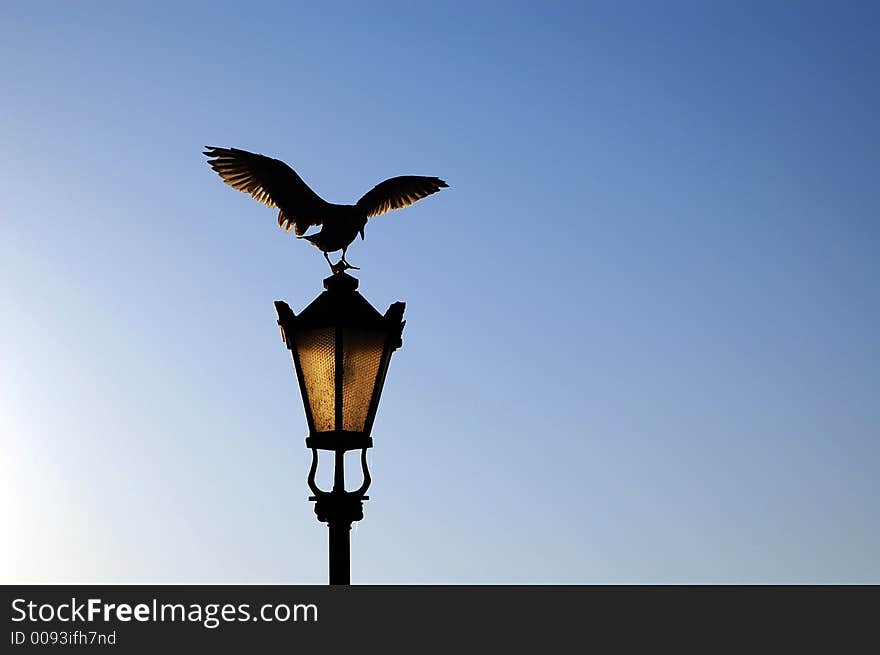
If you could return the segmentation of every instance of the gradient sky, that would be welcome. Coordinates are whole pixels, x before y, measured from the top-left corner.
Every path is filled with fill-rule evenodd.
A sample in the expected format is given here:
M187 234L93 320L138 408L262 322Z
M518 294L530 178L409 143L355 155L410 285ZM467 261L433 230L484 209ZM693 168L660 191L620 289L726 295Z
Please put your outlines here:
M223 185L199 153L204 145L234 146L285 159L328 201L352 202L381 179L400 174L440 175L451 187L406 210L375 219L349 251L366 298L383 311L393 300L407 301L404 347L395 354L373 434L371 500L352 534L352 580L357 583L494 583L880 582L880 226L880 10L874 2L349 3L3 3L0 24L0 521L0 582L326 582L326 534L307 499L306 425L289 355L279 338L272 301L286 299L297 312L317 294L328 271L320 252L277 230L274 212Z

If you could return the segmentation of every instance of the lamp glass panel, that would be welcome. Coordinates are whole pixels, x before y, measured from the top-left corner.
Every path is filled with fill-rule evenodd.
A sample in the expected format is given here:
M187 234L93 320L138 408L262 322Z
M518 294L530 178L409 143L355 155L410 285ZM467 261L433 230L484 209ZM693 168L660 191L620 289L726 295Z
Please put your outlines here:
M360 432L364 430L377 376L382 359L386 336L385 331L344 328L343 333L343 430Z
M334 327L300 331L296 336L296 345L310 409L316 432L322 432L334 430L335 412L335 337Z

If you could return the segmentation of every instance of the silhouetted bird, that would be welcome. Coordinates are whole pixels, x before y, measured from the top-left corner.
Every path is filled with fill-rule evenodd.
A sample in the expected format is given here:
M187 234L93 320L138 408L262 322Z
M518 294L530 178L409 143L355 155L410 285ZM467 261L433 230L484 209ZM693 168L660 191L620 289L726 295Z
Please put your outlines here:
M346 250L358 234L364 239L364 228L368 219L411 204L448 186L444 181L436 177L410 176L393 177L378 184L353 205L330 204L318 196L299 176L293 169L280 160L234 148L205 147L209 163L227 184L238 190L249 194L260 202L279 210L277 224L288 233L293 228L297 237L306 239L323 252L325 258L333 271L352 267L345 259ZM334 266L330 261L328 254L339 250L343 252L340 262ZM321 231L303 236L309 227L321 225Z

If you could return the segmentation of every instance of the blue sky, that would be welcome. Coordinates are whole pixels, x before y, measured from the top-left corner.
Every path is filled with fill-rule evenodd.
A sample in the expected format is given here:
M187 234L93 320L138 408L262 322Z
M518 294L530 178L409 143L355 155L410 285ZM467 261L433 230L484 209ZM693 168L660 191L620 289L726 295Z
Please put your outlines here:
M278 231L272 211L221 184L200 153L204 145L234 146L282 158L329 201L352 202L381 179L400 174L440 175L451 187L406 210L375 219L348 253L366 297L381 310L397 299L408 302L403 347L394 357L374 431L372 499L352 538L352 580L362 583L880 582L878 505L880 396L880 227L877 4L852 2L367 3L11 3L0 23L0 309L0 518L7 527L0 567L3 582L325 582L326 532L307 503L305 422L289 356L278 336L272 301L282 298L298 311L318 293L327 268L319 252Z

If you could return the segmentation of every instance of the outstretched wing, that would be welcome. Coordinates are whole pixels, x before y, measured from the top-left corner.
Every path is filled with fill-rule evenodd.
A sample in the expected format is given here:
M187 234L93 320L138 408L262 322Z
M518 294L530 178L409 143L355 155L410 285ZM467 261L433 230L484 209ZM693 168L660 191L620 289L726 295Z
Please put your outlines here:
M279 209L278 222L280 227L288 231L294 227L296 235L302 235L311 225L321 225L328 204L309 188L294 170L280 160L234 148L206 147L204 154L209 157L209 164L221 177L225 183L238 190L249 194L259 202Z
M357 207L366 212L367 217L374 217L395 209L406 207L448 186L446 182L436 177L410 176L399 176L383 181L368 192L357 202Z

